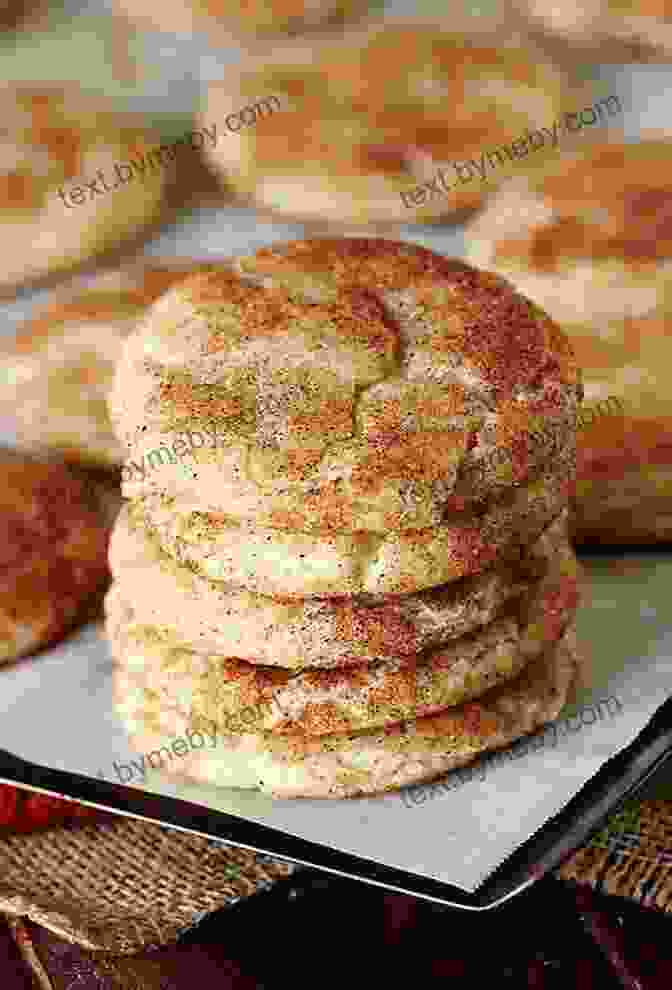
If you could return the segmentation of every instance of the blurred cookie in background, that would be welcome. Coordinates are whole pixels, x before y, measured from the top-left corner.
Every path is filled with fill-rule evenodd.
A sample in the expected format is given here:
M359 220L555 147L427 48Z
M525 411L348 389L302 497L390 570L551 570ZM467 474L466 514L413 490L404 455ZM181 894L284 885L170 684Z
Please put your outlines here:
M533 31L537 30L552 39L560 39L576 47L575 56L586 60L609 61L636 61L667 60L672 52L672 0L513 0L514 6L519 14L528 19Z
M0 96L0 231L2 235L2 266L0 270L0 289L8 289L69 269L137 235L159 217L164 192L173 171L172 162L147 154L156 144L134 116L114 112L99 98L83 94L75 83L21 84L7 85Z
M108 583L107 550L111 516L107 515L96 490L60 463L30 458L3 448L0 455L0 663L29 654L63 637L77 621L87 619L92 602Z
M18 445L29 450L50 452L70 462L101 468L112 468L121 465L124 455L122 446L115 438L109 421L106 398L123 341L144 316L151 304L171 286L198 270L198 263L189 259L151 259L77 279L53 293L50 302L21 326L13 339L0 338L0 425L13 435Z
M32 30L45 26L49 4L48 0L0 0L0 32L23 30Z
M574 110L578 97L564 74L534 49L507 34L505 42L486 22L478 27L469 21L468 34L455 27L389 21L349 32L337 40L322 40L318 45L287 44L226 69L221 80L211 85L201 119L204 123L217 119L226 135L205 153L213 168L243 200L284 217L340 223L428 222L476 207L507 171L534 168L551 148L535 150L529 158L520 146L510 153L502 151L541 125L551 128L563 110Z
M297 35L314 30L338 26L350 19L362 17L368 12L369 0L246 0L242 3L231 0L171 0L161 3L151 0L116 0L116 9L131 21L135 21L159 31L170 31L185 35L203 32L213 44L227 44L239 39L244 40Z
M24 15L25 11L27 5L24 0L0 0L0 31L12 30L20 21Z
M578 425L577 474L573 529L577 541L610 544L643 544L672 540L672 406L668 373L672 360L672 137L650 131L637 143L627 144L615 136L558 158L534 181L519 179L507 183L466 232L468 260L503 275L558 322L567 333L583 375L585 398Z

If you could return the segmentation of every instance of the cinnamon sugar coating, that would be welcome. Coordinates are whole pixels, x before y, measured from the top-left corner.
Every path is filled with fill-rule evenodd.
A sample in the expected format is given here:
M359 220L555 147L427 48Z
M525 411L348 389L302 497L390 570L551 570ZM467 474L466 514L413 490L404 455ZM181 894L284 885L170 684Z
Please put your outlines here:
M107 559L108 530L101 513L82 482L61 465L29 459L9 450L0 452L0 615L0 661L4 662L31 653L63 636L83 612L83 608L96 592L101 591L108 578Z
M123 492L129 497L169 498L197 513L225 512L227 519L279 531L352 536L427 529L441 525L446 514L503 494L515 484L532 482L571 440L580 385L572 352L557 325L499 278L413 245L370 239L326 240L289 243L202 273L166 294L126 343L110 399L113 421L129 452ZM201 430L213 438L177 463L168 453L190 432ZM154 450L153 470L145 469Z
M338 26L347 18L362 16L366 13L367 5L363 0L246 0L242 3L235 3L230 0L171 0L158 4L153 0L116 0L117 9L131 20L143 26L148 25L157 30L189 34L203 31L215 45L228 44L237 37L246 41L253 37L267 38L297 35L323 27Z
M194 652L244 657L247 661L293 669L305 667L333 668L395 657L407 657L472 632L492 621L506 605L530 587L529 569L513 560L474 576L423 592L392 599L369 595L324 599L266 596L209 580L171 558L150 535L140 506L128 506L119 515L110 540L110 567L127 600L132 602L138 624L161 628Z
M188 716L207 718L225 732L244 731L315 735L350 732L424 716L469 700L516 676L526 664L556 640L575 614L579 595L579 568L567 541L565 519L553 525L529 552L526 567L521 560L520 571L530 582L525 592L509 603L495 619L469 635L455 637L438 648L404 656L397 655L376 663L363 662L329 670L307 668L289 671L233 657L191 651L170 628L143 624L129 601L123 580L115 584L107 599L108 630L116 655L121 659L132 654L150 676L151 686Z
M519 677L486 693L478 700L382 730L317 737L284 737L270 734L214 735L214 745L175 761L171 758L161 764L164 771L191 780L218 786L256 788L275 797L341 798L380 794L408 785L434 779L448 771L475 761L482 752L503 747L556 718L567 700L572 685L583 663L572 627L543 654L527 665ZM188 719L148 684L148 675L127 660L117 666L114 676L115 706L136 751L146 753L165 745L166 740L189 729L202 730L212 738L213 724L206 719Z

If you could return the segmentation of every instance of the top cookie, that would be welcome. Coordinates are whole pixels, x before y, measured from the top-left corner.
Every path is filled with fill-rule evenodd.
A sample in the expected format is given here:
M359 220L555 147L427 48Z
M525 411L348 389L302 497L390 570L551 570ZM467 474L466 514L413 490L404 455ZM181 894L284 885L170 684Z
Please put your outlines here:
M122 473L126 496L165 494L187 500L196 511L223 510L231 517L254 520L256 525L307 532L367 530L380 533L438 526L447 511L463 510L470 500L482 500L537 476L572 436L580 387L575 363L565 337L552 321L498 277L413 245L370 239L297 241L217 266L174 287L153 306L145 322L127 339L110 398L113 421L130 454ZM202 443L192 451L184 437L200 432Z

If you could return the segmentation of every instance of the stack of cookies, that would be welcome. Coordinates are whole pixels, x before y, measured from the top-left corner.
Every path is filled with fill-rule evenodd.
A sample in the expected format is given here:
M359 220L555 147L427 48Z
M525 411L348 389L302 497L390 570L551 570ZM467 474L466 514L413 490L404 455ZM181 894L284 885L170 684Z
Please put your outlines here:
M370 239L323 239L279 245L205 269L165 293L126 342L110 398L112 422L128 453L123 481L126 504L115 526L110 555L115 582L107 597L107 626L115 661L115 701L133 744L142 752L156 751L162 769L214 784L258 788L277 797L342 797L373 794L430 779L528 733L559 715L578 669L572 626L578 600L578 569L566 534L566 504L574 474L576 413L582 390L570 348L556 325L501 278L410 244ZM169 738L187 732L208 732L210 747L176 757Z

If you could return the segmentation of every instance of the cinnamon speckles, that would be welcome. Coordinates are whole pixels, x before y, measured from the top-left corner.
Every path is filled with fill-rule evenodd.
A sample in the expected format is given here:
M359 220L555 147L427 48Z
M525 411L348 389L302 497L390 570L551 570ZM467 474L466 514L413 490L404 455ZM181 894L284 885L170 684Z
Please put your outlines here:
M167 444L171 432L218 422L218 445L195 451L187 472L166 463L125 487L132 500L117 524L110 556L116 582L106 601L112 646L119 663L117 703L131 734L210 725L220 737L221 752L183 768L193 778L260 788L276 796L346 797L395 789L468 762L486 748L503 745L553 718L566 695L575 661L563 638L576 610L578 590L566 533L566 504L574 473L574 430L579 389L559 330L501 279L407 244L358 239L294 242L207 271L166 296L126 345L112 401L128 449Z
M102 514L91 501L82 482L59 464L28 459L8 451L1 451L0 456L3 482L0 494L0 662L32 652L64 635L82 612L85 604L107 579L107 529Z
M227 438L216 455L199 464L198 477L167 470L134 482L132 495L174 494L207 511L225 489L233 517L262 526L310 533L367 531L378 534L433 528L469 485L481 501L502 489L503 471L491 471L481 453L498 420L515 404L523 419L528 408L545 403L559 448L568 440L578 385L562 333L500 278L412 244L363 238L327 239L304 240L260 250L229 265L214 266L184 282L156 316L157 328L167 331L153 349L150 369L143 344L155 331L151 318L128 344L113 396L117 424L135 461L148 449L170 441L167 432L217 421ZM524 459L511 451L513 478L523 484L541 471L548 451L534 446Z
M163 697L180 708L185 716L207 719L223 731L262 732L299 737L349 733L378 726L385 727L454 707L516 676L531 656L539 654L547 643L560 637L575 608L568 577L562 575L564 537L547 534L531 554L540 567L541 576L527 598L520 598L502 615L472 634L459 637L436 649L402 656L398 654L376 663L362 662L327 669L286 670L236 658L185 649L175 631L139 623L136 609L125 601L118 584L108 597L107 611L117 650L143 658L142 668L152 682L161 681ZM545 621L545 634L532 646L534 629ZM245 725L240 721L243 710L253 711ZM352 639L352 625L346 632ZM466 711L473 717L473 706Z

